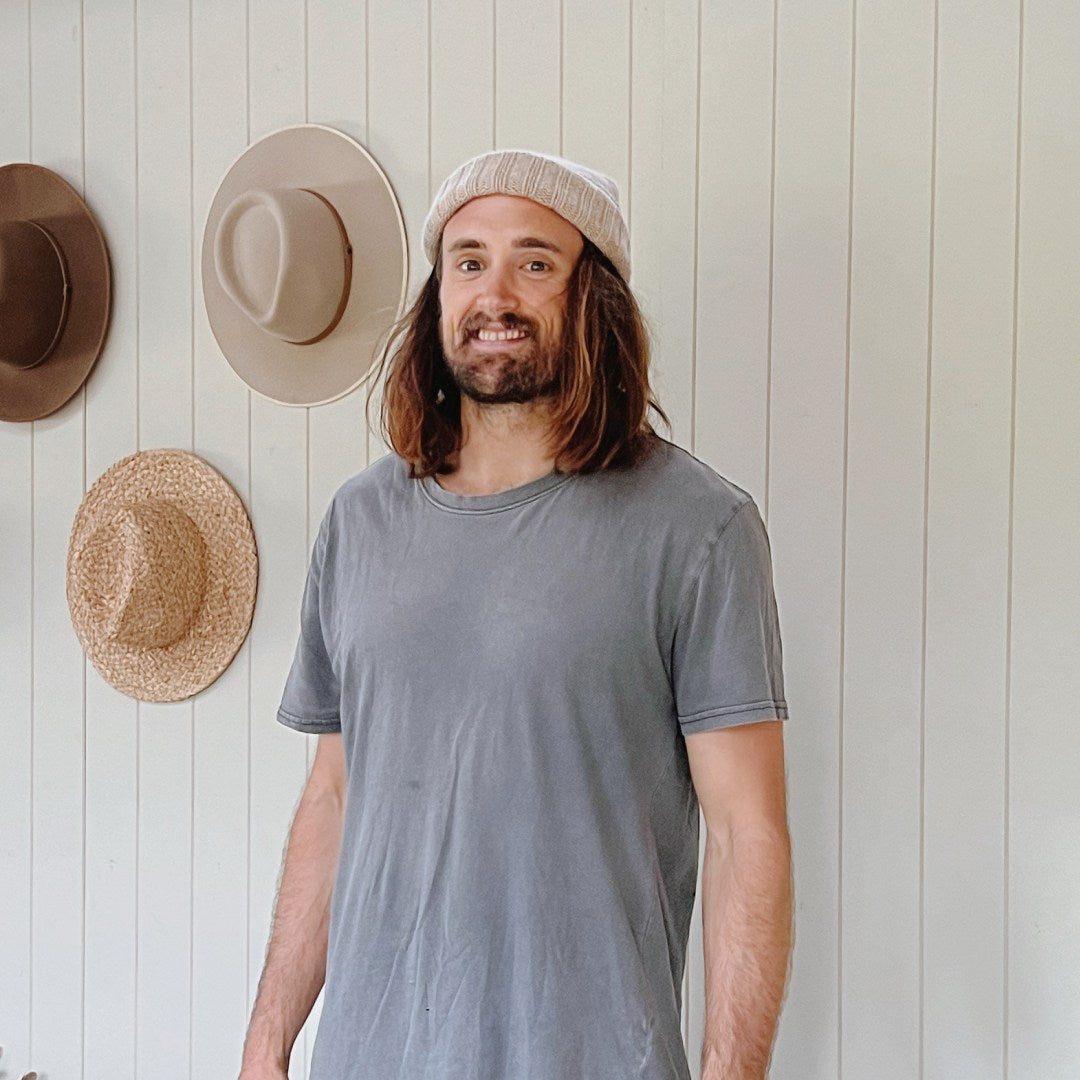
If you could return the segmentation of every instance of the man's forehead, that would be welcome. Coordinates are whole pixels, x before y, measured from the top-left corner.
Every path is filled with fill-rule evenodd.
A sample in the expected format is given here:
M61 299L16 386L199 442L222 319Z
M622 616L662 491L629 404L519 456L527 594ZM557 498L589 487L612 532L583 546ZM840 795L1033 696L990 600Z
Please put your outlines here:
M546 247L554 250L579 249L583 242L582 234L576 227L552 209L525 197L499 194L478 197L467 202L449 218L443 231L443 248L447 251L462 247L464 241L473 241L473 246L483 246L485 238L509 239L516 247Z

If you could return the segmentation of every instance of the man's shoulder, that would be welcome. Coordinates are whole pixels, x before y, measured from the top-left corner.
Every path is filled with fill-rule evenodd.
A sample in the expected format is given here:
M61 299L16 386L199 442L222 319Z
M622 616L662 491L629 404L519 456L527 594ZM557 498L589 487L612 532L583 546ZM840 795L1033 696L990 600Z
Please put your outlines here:
M384 494L389 490L403 487L408 478L408 464L396 454L391 451L383 454L362 470L352 476L341 484L334 496L334 500L346 502L369 497L373 494Z
M645 459L626 474L623 484L638 499L646 504L650 513L683 520L703 527L726 520L745 503L753 501L751 494L706 463L672 442L656 436L652 449Z
M393 452L387 452L342 483L331 498L327 513L327 519L341 524L352 525L360 517L370 522L377 519L393 504L397 502L410 491L410 486L416 482L410 479L408 464Z

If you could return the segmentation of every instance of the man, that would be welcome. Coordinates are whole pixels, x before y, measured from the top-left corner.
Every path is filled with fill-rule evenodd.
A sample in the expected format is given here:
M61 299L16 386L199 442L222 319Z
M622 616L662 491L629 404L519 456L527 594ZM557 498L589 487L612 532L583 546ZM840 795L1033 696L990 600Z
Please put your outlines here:
M680 1033L680 990L697 873L699 802L708 828L702 887L706 973L703 1080L756 1080L765 1076L786 978L791 942L791 889L781 725L787 715L767 537L751 496L651 431L646 330L629 288L629 240L612 181L572 162L510 150L468 161L445 181L424 224L425 249L435 268L387 353L383 421L394 450L341 487L319 529L304 597L300 637L278 718L319 738L316 758L290 834L266 964L245 1045L243 1080L284 1076L293 1041L325 981L325 998L312 1063L312 1080L685 1080L689 1073Z

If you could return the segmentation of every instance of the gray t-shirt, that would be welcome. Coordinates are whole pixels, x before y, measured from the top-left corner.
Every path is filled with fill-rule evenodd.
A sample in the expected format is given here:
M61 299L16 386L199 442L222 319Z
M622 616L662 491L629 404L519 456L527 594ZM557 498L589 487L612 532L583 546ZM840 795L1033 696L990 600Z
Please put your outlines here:
M787 716L767 534L751 496L672 444L659 439L643 465L576 477L554 473L498 495L460 496L430 480L412 480L402 459L388 454L339 488L317 534L302 606L301 633L278 717L300 732L343 732L348 785L341 857L333 894L325 998L312 1061L312 1080L687 1080L689 1072L680 1032L680 989L697 876L698 810L683 737L691 732Z

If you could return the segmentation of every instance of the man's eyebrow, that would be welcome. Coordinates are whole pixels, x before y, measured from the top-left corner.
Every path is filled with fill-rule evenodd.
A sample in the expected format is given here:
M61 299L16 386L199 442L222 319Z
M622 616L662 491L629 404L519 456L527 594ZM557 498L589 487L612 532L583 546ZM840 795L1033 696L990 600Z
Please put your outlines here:
M534 237L523 237L514 240L512 246L521 249L536 249L547 250L557 254L563 254L562 249L550 240ZM447 249L448 254L463 250L485 250L486 245L477 239L463 238L453 242Z
M517 248L530 249L539 249L548 250L558 254L562 254L561 249L551 241L540 238L532 237L525 237L514 241L513 246Z

